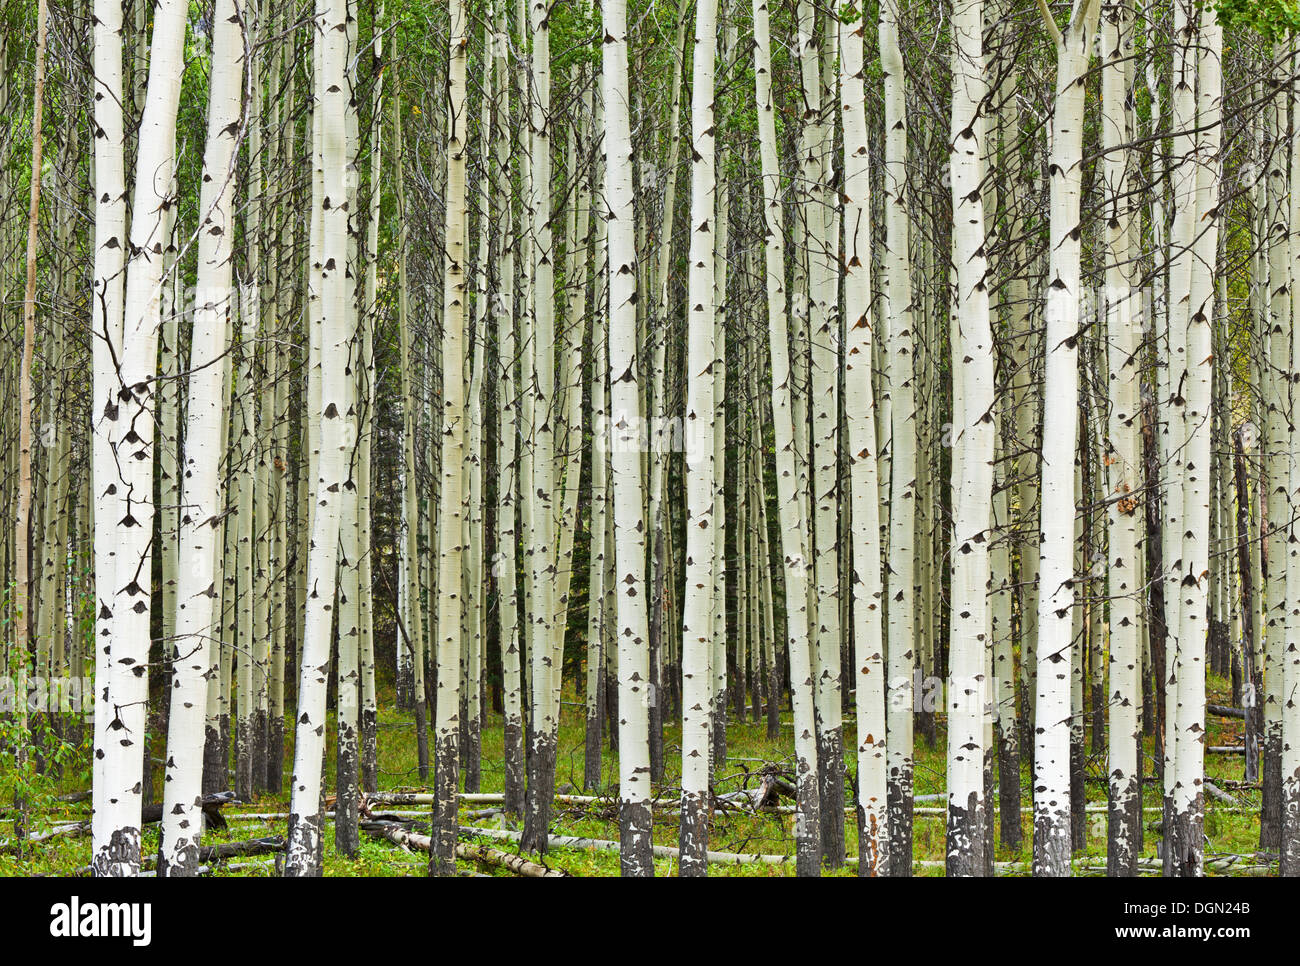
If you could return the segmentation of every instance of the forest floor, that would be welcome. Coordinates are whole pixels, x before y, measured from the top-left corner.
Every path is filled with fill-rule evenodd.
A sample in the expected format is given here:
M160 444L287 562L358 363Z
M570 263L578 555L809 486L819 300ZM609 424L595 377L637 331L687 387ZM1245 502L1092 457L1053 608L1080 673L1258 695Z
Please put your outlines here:
M1254 854L1259 840L1259 789L1240 786L1244 762L1241 755L1206 754L1206 775L1240 803L1234 806L1206 797L1206 860L1222 854ZM768 741L765 721L728 721L728 759L714 790L718 792L756 786L758 770L767 762L791 764L792 732L788 710L782 716L781 740ZM717 812L710 832L711 851L794 855L792 815ZM418 774L413 716L393 709L390 693L381 705L378 735L380 791L423 791ZM324 872L326 876L398 876L426 874L427 856L362 834L360 854L352 860L335 853L331 819L326 832ZM11 848L0 848L0 876L73 875L89 864L91 845L88 835L38 842L20 859ZM284 784L280 794L262 793L253 802L223 808L229 828L205 832L204 845L284 834L285 821L241 819L240 814L287 812L293 736L286 734ZM70 757L63 779L48 782L30 819L32 832L89 817L89 803L59 804L54 797L87 788L88 746ZM1089 755L1086 768L1088 805L1104 807L1087 813L1085 850L1076 853L1076 874L1103 874L1106 854L1105 756ZM557 792L582 794L584 732L583 709L577 695L565 694L556 780ZM915 875L943 875L945 828L942 800L918 802L914 825ZM552 813L552 834L618 841L616 809L602 805L557 805ZM553 846L542 861L552 868L583 876L616 876L620 871L617 851ZM934 748L918 734L914 792L919 796L944 792L945 785L945 724L941 714ZM999 839L996 861L1025 865L999 868L999 875L1026 875L1031 857L1032 811L1028 768L1021 766L1022 840L1019 849L1006 849ZM490 714L482 740L482 792L503 790L501 716ZM1144 791L1144 856L1154 859L1159 840L1160 785L1148 777ZM680 727L666 728L663 797L672 799L680 770ZM792 863L711 864L713 875L793 876ZM274 876L275 856L235 859L212 870L213 875ZM1243 721L1209 717L1209 745L1240 745L1243 741ZM517 830L522 824L499 814L471 820L469 812L486 810L482 804L462 805L462 823ZM678 832L675 814L655 814L655 843L676 847ZM1229 685L1212 674L1208 688L1210 702L1229 704ZM607 788L617 781L617 756L605 744L602 770ZM141 853L148 859L157 853L158 825L146 826ZM855 813L846 809L847 854L857 855ZM655 858L655 875L674 875L677 858ZM503 870L461 861L462 872L511 875ZM479 837L480 844L518 853L517 843ZM0 840L13 834L12 816L0 811ZM1154 773L1153 740L1145 739L1146 774ZM375 811L428 810L412 806L374 806ZM333 785L333 737L326 774ZM155 764L155 788L161 788L161 769ZM829 874L855 875L850 865ZM852 716L846 718L846 735L852 735ZM1092 748L1090 728L1084 749Z

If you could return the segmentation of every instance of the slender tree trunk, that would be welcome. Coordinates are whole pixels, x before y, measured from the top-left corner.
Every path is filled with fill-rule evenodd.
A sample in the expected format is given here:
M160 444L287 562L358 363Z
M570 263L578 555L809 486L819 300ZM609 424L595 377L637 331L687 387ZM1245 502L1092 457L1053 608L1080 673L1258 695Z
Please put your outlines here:
M347 137L346 10L342 0L319 0L314 49L321 103L314 114L319 155L315 163L323 173L320 222L312 262L319 265L320 338L312 365L319 365L319 457L313 482L310 551L308 562L306 609L298 694L297 721L285 874L292 877L320 875L323 818L321 796L333 609L337 588L342 502L352 442L347 437L347 363L349 350L347 265L348 233L346 195Z
M243 10L242 0L223 0L216 9L212 42L214 59L210 91L202 192L194 328L191 338L183 487L180 519L175 652L162 825L157 868L159 877L196 875L203 820L200 813L207 692L217 668L212 641L219 618L213 603L218 599L214 572L219 545L222 496L220 435L226 415L221 358L227 350L226 337L235 303L231 283L234 241L233 208L244 61L244 48L240 32Z
M457 830L458 750L460 703L462 525L462 479L466 409L464 371L466 312L466 282L465 278L467 215L465 188L468 113L465 100L468 60L468 27L464 0L453 0L450 10L450 60L447 109L446 257L444 262L441 481L439 496L438 647L435 710L435 781L429 873L436 876L454 876Z
M1107 219L1106 322L1111 398L1106 457L1109 550L1110 646L1108 875L1136 876L1141 816L1141 711L1142 635L1137 524L1141 489L1139 318L1135 318L1133 301L1138 291L1130 254L1131 210L1128 198L1129 184L1128 64L1132 54L1132 14L1126 0L1105 6L1101 20L1103 71L1103 136L1108 153L1104 172Z
M1045 345L1046 359L1041 463L1040 544L1034 770L1034 875L1065 876L1070 874L1070 695L1074 593L1073 550L1074 515L1073 480L1078 428L1078 348L1081 288L1079 218L1085 88L1080 81L1088 66L1101 0L1076 0L1067 26L1062 32L1043 7L1057 55L1056 95L1051 134L1050 231Z
M754 0L755 77L763 187L766 293L770 337L772 400L783 561L785 566L786 626L789 676L794 706L797 802L795 830L798 875L819 876L822 850L812 655L810 649L808 595L807 517L803 511L798 488L796 443L792 399L793 392L785 286L785 260L771 68L771 46L767 0Z
M108 706L114 715L103 747L106 794L103 822L93 846L92 867L97 875L136 875L140 864L139 831L146 749L144 740L147 714L153 522L153 391L160 323L159 291L164 270L164 211L168 205L175 155L175 130L180 91L180 64L186 25L186 6L178 0L164 0L154 12L148 89L140 129L123 321L122 353L118 361L120 424L129 428L115 441L121 488L110 510L116 517L117 564L113 569L114 593L121 596L114 608L112 653L108 668Z
M649 727L647 682L649 665L645 569L645 533L642 507L643 484L638 446L640 422L636 343L636 259L632 185L633 154L628 111L628 70L626 8L625 0L602 0L604 36L603 47L602 98L605 114L606 199L609 253L609 370L611 414L612 482L615 524L619 715L619 801L622 875L653 876L649 768Z
M712 623L717 602L714 585L715 543L721 506L715 502L715 432L714 373L717 354L715 344L715 227L717 220L715 185L714 93L717 3L713 0L700 0L696 6L692 90L692 160L688 302L687 394L684 431L686 455L687 506L686 585L683 612L682 654L683 698L681 853L681 876L706 876L710 793L711 726L714 708Z

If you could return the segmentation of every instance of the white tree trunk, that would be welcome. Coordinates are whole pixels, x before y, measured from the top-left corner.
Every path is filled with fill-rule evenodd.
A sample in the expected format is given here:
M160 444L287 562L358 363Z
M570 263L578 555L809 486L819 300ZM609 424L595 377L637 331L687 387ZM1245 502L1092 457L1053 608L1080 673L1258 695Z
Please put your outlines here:
M1050 231L1045 323L1044 409L1041 460L1040 547L1034 769L1034 875L1061 876L1070 874L1070 717L1071 645L1074 605L1074 467L1078 425L1078 361L1077 336L1080 323L1081 279L1079 221L1085 88L1081 80L1088 67L1101 0L1076 0L1067 27L1061 32L1045 12L1057 55L1056 95L1051 134Z
M212 70L201 198L194 327L190 350L188 403L185 430L185 453L176 596L176 662L173 669L163 815L157 870L159 877L196 875L202 827L201 812L203 749L209 680L216 674L216 650L211 642L217 629L215 567L223 499L221 473L221 426L226 417L221 358L227 350L226 339L234 304L231 282L234 236L232 207L236 189L236 165L245 49L240 34L243 0L220 0L214 17Z
M1143 480L1140 401L1140 314L1133 301L1137 293L1134 263L1130 262L1132 209L1128 191L1130 125L1127 102L1132 52L1132 12L1126 0L1107 5L1102 14L1103 98L1103 138L1107 152L1104 170L1107 241L1105 301L1107 346L1109 353L1110 409L1106 457L1109 552L1110 646L1108 869L1110 875L1136 876L1141 830L1141 788L1142 616L1139 559L1139 513L1145 509L1138 494Z
M785 576L788 671L793 696L798 808L795 818L798 875L805 876L820 874L821 837L813 670L808 621L808 529L800 498L785 286L785 259L771 68L771 46L767 0L754 0L755 78L759 130L765 229L765 269L771 369L776 472Z
M629 83L625 0L602 0L604 36L603 49L602 96L605 110L606 220L608 224L610 433L616 557L616 604L619 693L619 788L622 873L626 876L652 876L652 819L650 806L648 684L649 666L642 472L639 445L641 419L636 359L636 257L632 183L633 154L628 109Z
M437 691L435 699L435 783L429 872L437 876L454 876L457 829L458 747L460 716L463 502L462 491L466 412L464 370L466 311L466 154L468 150L468 115L465 96L468 59L467 17L463 0L453 0L450 9L450 61L447 109L446 251L443 286L441 482L438 509L438 592Z
M292 877L320 875L322 835L321 784L326 732L326 712L333 608L338 582L338 554L342 492L347 483L352 440L347 438L347 365L349 348L347 260L348 250L346 109L348 94L345 74L346 10L343 0L319 0L316 7L315 62L320 103L313 115L319 154L316 164L322 171L320 227L311 261L320 266L320 338L312 368L319 366L319 411L308 410L313 420L319 419L319 453L312 493L311 538L307 572L307 593L298 696L298 707L285 874Z
M847 335L844 350L845 413L849 438L851 479L853 648L856 672L859 876L878 876L889 871L886 750L886 675L881 608L882 588L879 513L878 446L872 389L871 232L870 166L864 94L863 36L866 20L855 4L840 15L841 81L841 111L844 127L844 216L844 285Z
M119 428L126 427L115 440L119 476L117 500L105 508L114 515L111 539L117 543L117 562L113 569L112 650L107 671L109 681L106 713L112 714L103 746L104 818L93 846L92 867L96 875L138 875L140 858L139 837L147 710L153 527L153 398L166 238L164 214L173 181L176 124L187 8L180 0L166 0L155 7L148 88L140 131L132 214L119 372Z
M696 6L691 113L692 162L688 296L687 396L684 423L687 504L685 597L683 607L682 654L683 691L681 856L680 875L691 876L707 875L708 821L712 710L714 705L712 624L716 602L714 593L715 539L721 507L715 503L715 418L714 377L716 357L715 334L715 231L716 221L714 109L714 86L716 51L716 0L699 0Z
M953 372L961 381L961 408L954 416L954 526L951 579L952 611L948 700L948 808L947 875L980 875L984 873L984 802L985 708L989 693L986 670L989 624L988 591L992 493L994 364L989 304L984 205L979 191L983 176L985 118L981 107L987 90L982 39L982 0L959 0L953 12L953 97L950 156L953 209L954 319L959 324L951 339L960 343L960 369Z
M116 604L117 500L119 481L114 455L119 411L117 394L120 386L115 365L121 357L127 203L125 180L122 62L122 6L114 0L96 0L94 7L94 156L95 214L92 313L92 400L93 554L95 578L95 665L94 748L106 748L111 723L109 695L111 647L114 635L113 615ZM92 839L96 844L104 840L102 825L107 803L104 756L92 756Z

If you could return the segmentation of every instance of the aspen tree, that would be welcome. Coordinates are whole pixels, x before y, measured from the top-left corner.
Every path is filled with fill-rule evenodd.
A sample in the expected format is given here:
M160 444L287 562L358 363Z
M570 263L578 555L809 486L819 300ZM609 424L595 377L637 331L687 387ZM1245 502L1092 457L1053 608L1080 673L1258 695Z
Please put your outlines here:
M408 224L404 172L401 98L395 95L392 99L397 206L399 225L398 258L398 313L403 407L403 485L405 537L403 547L406 564L407 625L402 630L403 648L411 670L410 690L416 718L418 767L422 781L428 778L428 743L425 677L424 624L421 594L419 541L420 519L416 463L418 414L409 300L408 263Z
M792 397L793 392L785 288L785 257L779 193L779 178L771 70L771 46L767 0L754 0L755 78L763 189L765 268L778 496L785 575L788 666L794 707L797 785L796 839L798 873L803 876L818 876L821 862L821 828L812 658L808 622L808 523L800 501Z
M857 796L859 876L877 876L889 871L886 752L886 675L881 606L882 590L877 461L879 455L871 377L872 344L871 283L871 201L867 124L864 97L863 37L867 21L855 4L839 13L841 111L844 128L844 241L844 281L847 336L844 351L845 408L850 454L852 533L853 654L856 670L857 742ZM827 801L828 812L838 812L834 802Z
M510 43L505 2L497 6L497 38L493 49L497 86L500 91L498 135L495 146L496 174L496 210L505 212L500 245L498 282L500 289L493 296L493 312L497 327L498 405L497 557L493 569L499 581L499 635L503 676L504 733L504 806L507 812L520 814L524 804L524 728L520 666L523 643L519 625L517 585L517 533L516 529L518 464L516 457L519 400L515 379L518 351L515 330L515 262L517 242L509 176L510 125Z
M649 526L653 535L650 551L651 589L650 640L652 685L666 693L665 655L667 651L665 629L668 625L668 572L671 565L668 549L669 532L667 526L664 494L668 484L670 460L668 432L667 361L673 273L672 268L677 201L676 191L682 138L680 116L682 82L685 58L685 41L690 12L690 4L679 4L673 50L671 91L666 135L668 143L658 261L654 274L659 287L654 317L660 330L655 336L650 392L651 396L649 438ZM662 703L658 702L651 708L651 757L652 779L661 780L663 767Z
M91 466L94 505L92 549L95 578L95 657L94 748L104 748L109 740L109 673L116 601L116 540L118 480L114 452L119 412L117 362L121 357L125 271L127 197L125 179L122 61L122 7L113 0L95 0L93 29L94 171L95 216L92 306L92 423ZM105 755L92 756L92 837L97 843L103 840L102 822L106 809Z
M812 628L816 695L820 795L826 806L821 815L822 858L832 867L840 866L843 856L843 826L838 807L843 798L844 772L840 702L840 651L841 645L838 532L838 396L839 340L834 258L833 201L828 187L833 177L828 158L835 126L828 132L822 113L827 106L821 71L822 44L813 3L803 0L797 9L804 116L799 146L803 197L801 218L806 232L808 357L810 366L807 399L810 414L811 438L810 544L815 582L811 597L815 605L815 623Z
M951 581L952 607L948 709L948 814L947 867L948 875L981 875L984 870L984 707L989 695L985 663L989 623L987 595L992 488L994 375L992 334L990 324L984 205L979 189L983 178L985 123L981 107L987 89L982 38L982 0L962 0L953 10L953 99L950 156L953 208L954 317L960 325L950 336L960 343L961 410L954 414L954 525Z
M885 251L880 289L882 310L889 316L889 381L891 396L891 507L889 515L889 556L886 578L888 622L888 685L887 727L889 874L910 877L912 860L913 730L914 713L913 672L915 665L914 641L916 618L915 554L917 490L917 413L914 378L912 267L909 215L905 198L908 139L904 65L899 40L899 0L883 0L880 5L879 40L884 90L885 157L882 180L885 214Z
M642 474L638 443L640 419L636 345L636 258L632 182L633 153L628 108L629 86L625 0L602 0L603 34L602 100L605 119L606 195L605 199L608 245L609 378L610 384L612 485L615 533L615 589L618 653L620 859L623 876L653 876L649 767L649 726L647 681L649 668Z
M1285 647L1278 647L1279 654L1271 672L1281 679L1281 697L1280 786L1277 790L1278 826L1279 874L1286 877L1300 876L1300 693L1300 599L1300 544L1295 521L1291 520L1288 527L1286 578L1287 621ZM1300 223L1300 193L1295 186L1300 184L1300 139L1293 138L1290 150L1291 177L1290 222L1293 232ZM1294 425L1290 426L1288 491L1293 502L1300 491L1300 433ZM1207 45L1209 52L1202 55L1202 83L1213 91L1214 81L1219 80L1217 61L1212 61L1219 36L1212 34ZM1300 289L1300 268L1293 248L1289 267L1293 321L1300 309L1296 302ZM1300 368L1300 343L1292 324L1289 376L1293 379ZM1203 170L1200 178L1212 177L1216 169ZM1218 105L1211 105L1211 112L1217 112ZM1194 799L1194 806L1203 804Z
M31 555L32 465L32 368L35 349L39 211L40 207L43 164L43 133L48 11L46 0L39 0L38 4L29 183L29 202L26 239L22 350L19 367L19 472L15 526L15 635L14 648L18 665L15 692L19 695L17 721L17 764L22 781L28 762L29 747L27 695L29 631L31 616L29 560ZM20 815L15 827L19 838L27 835L24 818ZM20 793L14 802L21 814L27 809ZM37 675L49 673L38 662ZM138 865L138 827L135 845ZM117 777L110 772L106 777L111 780Z
M435 711L435 783L429 873L438 876L454 875L457 828L458 750L460 703L462 522L462 478L465 426L464 346L466 322L466 283L465 278L467 215L465 184L468 116L465 98L468 51L467 16L463 0L453 0L450 11L447 135L446 227L443 310L441 484L439 494L438 642Z
M533 49L529 64L530 113L529 117L531 182L528 206L531 217L532 376L525 387L533 415L526 420L531 444L532 473L525 509L532 512L529 556L533 600L530 612L528 639L532 678L532 716L524 838L525 848L545 851L554 781L558 719L551 697L552 676L561 673L554 659L554 623L564 619L557 606L555 556L556 455L555 428L560 416L555 389L554 253L551 202L551 83L549 10L545 0L528 0Z
M610 433L608 407L608 360L607 315L602 300L602 278L606 275L608 251L604 228L606 222L598 214L605 195L603 164L591 203L596 222L592 324L591 407L592 433L589 534L588 611L585 690L584 790L591 791L601 787L601 738L603 728L610 726L604 713L607 699L605 670L608 629L614 623L608 605L609 592L614 589L607 584L611 522L609 481L610 469ZM597 94L595 131L603 128L603 107Z
M1104 175L1107 223L1106 300L1106 330L1109 355L1110 408L1106 458L1109 547L1110 646L1108 868L1110 875L1136 875L1141 816L1140 755L1141 657L1141 611L1139 598L1137 513L1140 507L1141 468L1139 395L1140 368L1138 324L1133 299L1136 291L1135 264L1130 260L1131 210L1128 195L1130 156L1128 61L1132 54L1132 12L1126 0L1104 6L1101 17L1103 122L1102 133L1107 152Z
M1167 282L1163 319L1167 358L1161 395L1166 407L1162 456L1168 475L1162 490L1162 573L1167 634L1164 674L1163 786L1164 796L1164 867L1167 874L1175 874L1174 863L1182 849L1177 840L1181 830L1174 820L1179 702L1183 623L1181 611L1185 598L1181 585L1185 571L1184 546L1188 426L1186 412L1190 357L1187 339L1191 314L1192 252L1197 232L1195 217L1197 179L1195 167L1197 58L1193 44L1197 33L1194 8L1185 0L1175 0L1173 7L1173 69L1170 100L1173 135L1170 140L1175 161L1169 175L1173 215L1168 237ZM1289 359L1289 338L1282 344L1282 359ZM1284 627L1285 606L1277 616Z
M360 376L362 392L357 461L359 558L358 567L361 592L359 601L361 696L360 733L360 781L363 791L377 791L377 701L374 651L373 582L373 553L371 511L371 457L376 424L377 378L374 349L374 336L379 317L378 295L379 241L382 202L383 142L384 5L381 0L375 16L373 42L375 78L373 82L368 211L365 247L364 292L359 334Z
M215 672L212 642L217 620L215 574L223 497L221 475L221 425L226 416L221 359L227 349L225 338L234 304L231 282L234 238L232 209L237 187L235 159L238 143L245 47L240 32L244 9L240 0L222 0L215 10L212 40L213 62L201 198L194 328L191 338L179 539L179 567L177 572L176 659L173 669L163 816L157 867L159 877L196 875L202 823L201 809L204 731L209 683Z
M717 354L715 344L715 227L717 219L715 172L714 93L717 0L701 0L696 4L691 113L692 159L688 304L687 398L684 425L687 501L686 585L683 612L682 651L683 701L681 852L681 876L707 875L710 733L714 707L712 625L716 603L713 572L717 521L723 507L715 502L715 433L714 374Z
M1206 613L1208 582L1209 481L1211 449L1209 420L1212 397L1213 359L1212 355L1213 283L1218 247L1217 190L1221 100L1221 30L1215 17L1180 2L1175 11L1176 54L1175 125L1175 150L1184 145L1190 149L1175 175L1175 237L1193 237L1191 249L1174 253L1170 274L1171 315L1170 337L1184 340L1186 373L1183 395L1185 470L1182 481L1184 525L1177 592L1180 600L1176 663L1176 700L1165 742L1172 746L1173 780L1165 779L1172 798L1165 820L1165 872L1173 876L1203 874L1204 773ZM1184 86L1195 94L1178 93Z
M1285 145L1287 121L1287 103L1275 90L1284 83L1280 64L1269 81L1275 92L1272 106L1265 108L1268 127L1268 157L1266 209L1269 221L1267 249L1268 312L1261 386L1265 411L1261 467L1266 484L1265 515L1268 523L1266 552L1267 568L1262 595L1266 602L1266 627L1263 645L1263 694L1251 696L1253 703L1261 704L1264 727L1261 781L1260 849L1277 849L1280 845L1281 823L1281 767L1284 646L1287 615L1286 584L1287 567L1279 565L1286 553L1287 532L1282 522L1291 518L1287 432L1292 410L1289 389L1292 317L1291 268L1292 247ZM1274 46L1274 59L1281 59L1281 44Z
M726 320L730 312L728 297L729 274L728 269L731 198L725 179L731 156L729 141L724 137L718 151L718 165L723 173L723 183L719 186L714 175L713 288L714 361L712 367L714 421L712 478L714 511L711 518L713 560L711 568L713 605L710 616L712 691L712 752L710 775L724 766L727 756L728 640L726 602L726 361L727 355ZM723 46L718 55L724 75L730 72L736 33L734 20L729 20L723 29ZM724 117L732 106L723 101ZM717 96L711 91L711 101Z
M117 516L113 533L118 555L111 579L117 600L113 613L113 647L108 667L108 705L115 719L108 723L105 743L96 750L104 752L105 814L93 847L92 865L95 875L136 875L140 869L139 838L147 697L153 524L153 384L156 368L165 241L162 234L175 156L175 129L180 90L180 65L186 22L186 6L177 0L165 0L155 8L148 88L140 127L123 316L122 353L118 361L120 425L128 428L115 442L122 489L108 511Z
M347 438L348 289L346 275L348 236L346 197L347 134L346 9L342 0L320 0L316 9L314 47L320 99L312 120L318 132L316 164L322 172L320 230L316 235L313 262L320 265L320 340L315 348L319 362L319 456L313 481L310 550L308 562L306 610L298 692L298 708L285 875L293 877L319 875L323 821L320 792L324 750L332 617L338 581L338 556L343 490L347 483L350 442Z
M1044 407L1041 462L1040 545L1034 768L1034 875L1062 876L1070 873L1070 776L1069 772L1071 647L1075 601L1072 544L1074 528L1073 465L1078 436L1076 399L1079 379L1077 337L1080 321L1081 279L1079 217L1082 164L1082 134L1086 89L1083 80L1088 68L1101 0L1075 0L1067 26L1060 30L1044 1L1040 7L1056 53L1055 104L1051 128L1049 261L1045 316Z

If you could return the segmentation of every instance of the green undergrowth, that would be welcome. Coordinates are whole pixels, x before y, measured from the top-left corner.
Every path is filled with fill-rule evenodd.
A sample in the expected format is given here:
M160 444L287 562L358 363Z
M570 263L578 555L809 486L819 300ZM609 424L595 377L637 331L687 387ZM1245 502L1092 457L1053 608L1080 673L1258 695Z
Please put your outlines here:
M1259 790L1228 788L1228 783L1243 776L1241 755L1206 755L1206 775L1239 800L1242 811L1207 799L1206 856L1255 852L1259 834ZM765 721L731 720L728 725L728 760L718 771L717 792L755 786L759 769L768 761L792 767L793 734L788 711L783 714L780 740L768 740ZM794 855L792 815L756 814L717 812L711 828L710 849L721 852ZM362 834L359 855L350 859L335 853L331 820L326 831L324 873L328 876L424 876L428 855ZM413 716L387 705L382 706L378 725L380 790L425 790L419 778ZM582 807L557 804L552 816L552 835L617 841L619 836L613 799L617 778L617 754L604 745L601 787L593 793L608 797L608 803ZM0 855L0 875L71 875L90 862L90 839L84 836L57 838L31 846L21 859L9 849ZM205 834L206 844L284 834L284 820L237 820L240 813L288 811L288 783L292 769L292 735L286 735L284 783L279 792L260 793L254 801L225 809L230 827ZM582 793L584 724L579 695L567 694L562 713L556 783L558 793ZM54 802L55 795L85 788L85 767L66 767L61 778L47 780L28 823L36 831L89 816L89 802L71 805ZM579 876L614 876L620 872L617 851L554 845L544 857L531 856L551 867ZM945 790L945 732L942 715L933 748L918 734L915 782L918 797ZM503 784L501 717L492 714L483 735L481 792L500 792ZM921 813L914 820L914 859L940 864L944 857L944 815ZM1029 773L1021 764L1022 844L1014 850L999 842L997 862L1028 863L1031 857L1032 822ZM1160 787L1148 779L1144 789L1144 856L1155 858L1159 838ZM1104 864L1106 849L1106 817L1104 811L1087 813L1085 847L1075 858ZM675 799L680 769L680 728L671 726L665 733L666 779L656 793L664 799ZM711 864L711 876L782 876L794 874L793 864ZM213 869L212 875L276 875L273 855L234 859ZM1088 805L1104 805L1106 798L1104 755L1087 757ZM1208 738L1211 745L1241 745L1243 722L1210 717ZM462 824L519 830L521 822L499 814L474 819L471 814L492 806L466 804L462 809ZM655 844L676 846L678 830L675 815L655 814ZM1213 675L1209 683L1210 702L1229 704L1227 683ZM155 825L146 827L141 851L147 858L156 854L158 831ZM512 875L507 871L460 861L462 874ZM846 813L847 852L856 856L856 830L851 811ZM0 841L13 837L13 812L0 812ZM519 852L517 843L479 836L480 843L504 851ZM676 858L655 858L656 875L675 875ZM1154 740L1145 740L1147 775L1154 773ZM916 867L917 876L943 875L941 864ZM327 772L332 793L334 768L332 740ZM942 809L943 801L923 801L917 809ZM852 865L826 874L855 875ZM155 768L155 789L162 786L161 768ZM1005 874L1026 874L1027 868L1000 870ZM162 739L155 739L154 755L161 755ZM407 806L391 806L392 810L417 810ZM1091 748L1091 726L1084 747ZM78 753L89 757L84 743Z

